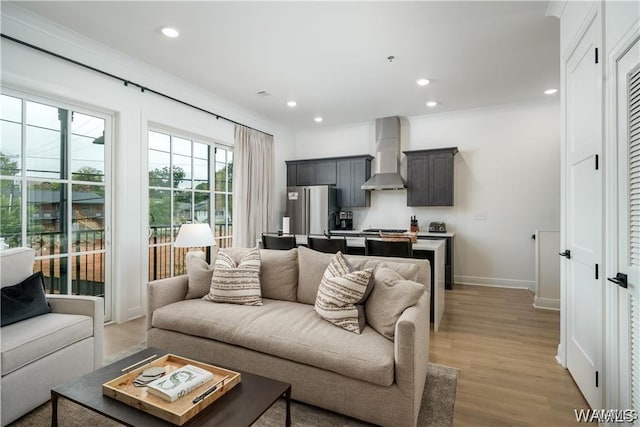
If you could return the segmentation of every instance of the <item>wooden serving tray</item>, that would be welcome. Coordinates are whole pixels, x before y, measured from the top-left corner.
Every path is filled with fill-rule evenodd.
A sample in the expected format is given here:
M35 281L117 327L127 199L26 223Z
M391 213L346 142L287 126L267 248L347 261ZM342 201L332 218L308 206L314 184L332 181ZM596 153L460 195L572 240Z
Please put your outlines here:
M177 425L182 425L242 381L240 373L178 356L171 354L167 354L106 383L102 387L103 394ZM188 364L199 367L213 373L213 379L173 402L168 402L147 392L147 387L135 387L132 381L145 370L153 366L164 367L168 374ZM192 403L194 399L210 387L220 381L227 376L229 377L219 385L216 390L197 403Z

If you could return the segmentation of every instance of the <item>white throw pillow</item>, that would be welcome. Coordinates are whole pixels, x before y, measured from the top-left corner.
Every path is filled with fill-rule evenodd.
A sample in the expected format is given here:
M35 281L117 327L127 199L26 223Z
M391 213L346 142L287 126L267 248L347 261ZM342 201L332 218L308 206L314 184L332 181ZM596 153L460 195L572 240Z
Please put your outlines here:
M209 294L204 297L205 300L220 303L227 303L247 305L263 305L261 296L260 279L259 275L261 262L260 257L260 252L258 248L250 249L236 264L230 253L223 249L218 252L214 267Z
M371 284L372 268L358 271L352 271L341 252L337 252L325 271L319 287L315 302L315 311L324 319L346 330L357 334L361 333L366 324L363 304L371 290Z

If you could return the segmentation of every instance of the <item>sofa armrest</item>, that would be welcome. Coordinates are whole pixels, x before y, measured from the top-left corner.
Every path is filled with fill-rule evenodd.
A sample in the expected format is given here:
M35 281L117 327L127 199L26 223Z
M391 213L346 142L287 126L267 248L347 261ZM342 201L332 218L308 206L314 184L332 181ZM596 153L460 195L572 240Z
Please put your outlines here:
M103 362L104 323L104 299L100 297L73 295L61 295L47 294L46 297L53 313L72 314L90 316L93 320L94 354L94 369L102 368Z
M182 275L169 278L149 282L147 286L147 330L151 329L152 325L152 317L153 313L156 309L169 304L184 300L188 289L188 275Z
M429 355L430 309L430 292L425 292L414 306L407 308L400 317L396 324L394 345L395 349L395 379L398 386L403 393L408 396L413 395L414 403L415 417L419 411L426 379Z

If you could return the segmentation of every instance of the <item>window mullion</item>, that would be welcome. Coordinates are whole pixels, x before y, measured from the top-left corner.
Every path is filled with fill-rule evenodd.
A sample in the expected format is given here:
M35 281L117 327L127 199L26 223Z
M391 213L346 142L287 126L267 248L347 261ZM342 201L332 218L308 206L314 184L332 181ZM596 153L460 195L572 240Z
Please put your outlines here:
M73 197L71 171L71 136L73 111L67 109L66 129L64 143L65 145L63 149L65 156L65 174L66 186L67 208L67 217L65 220L67 224L67 273L67 295L73 294L72 285L73 287L73 264L72 259L74 234L72 216L73 218Z
M175 203L174 178L173 151L173 135L170 135L169 158L169 174L170 196L170 207L169 230L170 237L169 242L169 251L170 257L169 261L170 273L170 277L173 277L175 273L174 262L175 264L174 247L173 243L174 241L174 207Z
M21 129L21 175L19 179L21 183L21 233L22 246L30 246L27 243L27 220L28 216L27 189L26 156L27 158L26 139L26 101L21 98L21 114L22 118Z

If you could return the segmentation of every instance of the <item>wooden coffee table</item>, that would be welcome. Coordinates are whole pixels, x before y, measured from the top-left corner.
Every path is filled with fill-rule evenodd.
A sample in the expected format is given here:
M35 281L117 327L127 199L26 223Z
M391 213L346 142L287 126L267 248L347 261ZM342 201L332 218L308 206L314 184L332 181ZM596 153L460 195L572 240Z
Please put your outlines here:
M171 423L104 395L102 391L102 384L122 375L122 369L153 355L162 356L169 352L154 348L149 348L140 352L90 373L66 384L51 389L52 415L52 426L58 426L58 398L62 397L104 416L126 425L135 426L171 426ZM286 397L286 417L285 422L287 427L291 425L290 407L291 397L291 385L286 383L250 373L235 370L241 373L241 382L186 423L185 426L250 426L281 397Z

